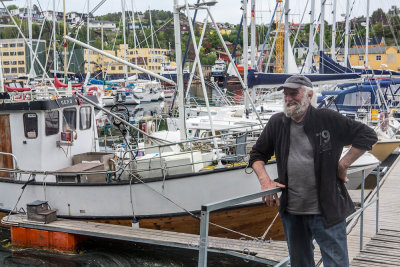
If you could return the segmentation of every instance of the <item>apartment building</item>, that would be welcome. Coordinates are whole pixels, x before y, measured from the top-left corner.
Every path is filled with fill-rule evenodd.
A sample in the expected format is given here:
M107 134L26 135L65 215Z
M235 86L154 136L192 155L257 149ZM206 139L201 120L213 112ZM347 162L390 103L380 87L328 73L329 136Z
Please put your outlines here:
M26 76L30 73L31 68L31 64L30 53L29 49L22 39L0 39L0 56L2 65L3 75L5 79L16 79L21 77ZM36 46L39 46L37 50L37 55L42 65L44 66L46 59L46 40L33 40L33 49L36 50ZM43 73L38 63L34 63L33 66L36 74L39 75Z
M127 61L135 64L136 61L138 66L159 74L162 69L162 63L166 62L168 61L167 56L170 52L168 49L150 48L138 48L135 52L135 49L129 48L127 50ZM91 73L98 72L102 70L112 77L123 77L125 72L124 65L114 61L108 58L98 54L90 51L90 62L91 60L90 69ZM124 59L123 45L122 43L117 51L107 50L103 50L107 53L118 57ZM87 63L87 54L86 50L84 54L85 64L85 71L86 73L88 68ZM136 70L132 68L128 67L128 75L136 74ZM140 74L143 72L137 72Z

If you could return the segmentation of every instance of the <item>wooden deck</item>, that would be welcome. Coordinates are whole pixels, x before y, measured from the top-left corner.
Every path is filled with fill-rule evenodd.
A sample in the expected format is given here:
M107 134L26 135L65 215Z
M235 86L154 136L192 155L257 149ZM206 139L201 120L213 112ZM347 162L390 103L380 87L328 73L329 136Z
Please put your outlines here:
M398 210L400 203L400 157L398 157L386 175L386 180L380 190L379 209L379 222L378 226L379 232L376 234L376 205L373 204L365 210L364 215L363 244L363 249L360 253L360 219L348 236L348 245L350 262L351 266L400 266L400 213Z

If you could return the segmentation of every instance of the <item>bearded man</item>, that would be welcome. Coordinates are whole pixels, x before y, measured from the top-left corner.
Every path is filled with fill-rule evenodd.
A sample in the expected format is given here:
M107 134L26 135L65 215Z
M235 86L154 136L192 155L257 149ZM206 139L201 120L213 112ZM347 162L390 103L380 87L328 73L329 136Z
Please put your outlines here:
M253 168L258 177L262 191L278 187L282 188L280 199L275 195L263 197L263 201L269 206L278 205L289 250L291 266L296 267L302 267L315 266L313 239L315 238L320 248L325 267L334 266L344 267L349 265L347 246L346 226L345 218L354 212L354 206L344 184L348 181L347 172L350 165L366 151L371 149L373 144L377 141L376 133L366 125L346 117L337 112L327 109L316 109L310 104L313 96L312 83L307 77L300 75L293 75L277 90L283 90L284 100L284 112L278 113L272 116L250 153L249 165ZM274 182L263 167L275 153L279 178ZM341 158L342 148L351 144L351 149Z

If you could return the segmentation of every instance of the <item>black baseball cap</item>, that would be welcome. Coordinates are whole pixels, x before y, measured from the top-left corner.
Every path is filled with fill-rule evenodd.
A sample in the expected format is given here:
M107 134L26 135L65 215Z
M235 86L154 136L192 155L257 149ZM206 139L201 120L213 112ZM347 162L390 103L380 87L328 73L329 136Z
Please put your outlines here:
M303 75L296 75L298 74L290 76L288 79L287 78L284 84L277 88L278 91L285 89L283 88L297 89L302 86L304 86L312 88L312 83L310 79Z

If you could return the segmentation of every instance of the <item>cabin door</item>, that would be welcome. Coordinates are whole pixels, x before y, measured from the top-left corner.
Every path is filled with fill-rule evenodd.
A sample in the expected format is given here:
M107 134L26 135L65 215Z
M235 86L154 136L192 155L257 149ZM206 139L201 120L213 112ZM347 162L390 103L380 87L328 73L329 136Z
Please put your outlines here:
M0 152L13 153L12 152L11 139L10 126L10 122L9 115L0 115ZM0 168L13 168L13 159L11 156L3 155L0 153ZM10 177L10 173L6 172L0 172L0 177Z

